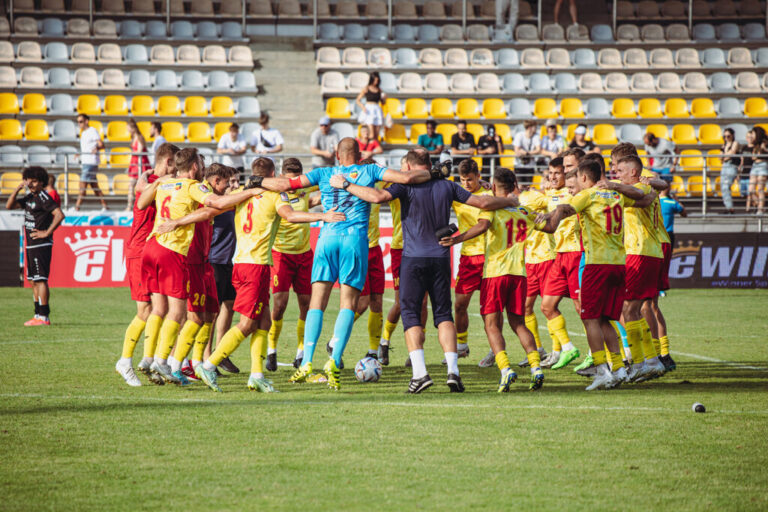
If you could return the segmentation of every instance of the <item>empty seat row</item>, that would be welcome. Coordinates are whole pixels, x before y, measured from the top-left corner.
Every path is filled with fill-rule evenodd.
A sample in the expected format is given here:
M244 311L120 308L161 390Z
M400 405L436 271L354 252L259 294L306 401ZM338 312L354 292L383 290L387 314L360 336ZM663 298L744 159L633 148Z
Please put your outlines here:
M209 100L199 96L189 96L182 98L175 96L162 96L157 99L142 95L132 97L130 101L123 95L109 95L102 99L95 95L87 94L75 98L67 94L56 94L46 98L43 94L37 93L25 94L20 103L16 93L0 93L0 114L51 115L72 115L76 112L94 116L104 115L111 116L156 116L166 117L183 115L198 117L210 115L214 117L231 117L235 115L249 117L258 117L261 111L258 99L248 96L234 100L227 96L216 96Z
M491 68L578 68L665 68L680 67L684 68L755 67L768 67L768 48L764 47L753 50L743 47L736 47L726 50L719 48L708 48L704 49L684 48L673 50L666 48L654 48L649 51L641 48L631 48L621 51L616 48L605 48L594 51L588 48L581 48L570 51L564 48L553 48L546 51L539 48L527 48L519 51L508 47L494 51L487 48L479 48L468 51L463 48L424 48L418 51L411 48L401 48L391 51L387 48L381 47L365 50L359 47L349 47L342 49L334 47L322 47L317 49L316 64L318 68L366 67L385 68Z
M619 72L612 72L602 76L591 71L577 75L567 72L550 75L546 73L532 73L526 77L518 73L508 73L500 76L493 73L481 73L475 76L465 73L456 73L449 76L438 71L423 75L413 72L408 72L397 75L387 72L380 73L382 90L389 93L413 94L422 93L430 94L451 93L459 95L475 93L486 94L503 93L516 94L558 94L579 92L589 94L609 93L614 94L687 93L691 94L718 93L756 93L768 91L768 72L761 77L757 73L745 71L734 75L724 72L717 72L707 76L700 72L688 72L683 75L673 72L663 72L656 75L646 72L640 72L629 75ZM368 74L363 72L352 72L346 77L339 71L328 71L321 74L321 87L323 94L345 93L357 93L368 83Z
M215 14L225 16L240 16L242 12L242 2L229 0L215 3L219 8L215 11L213 0L198 0L190 3L190 10L186 13L183 0L170 0L170 15L197 15L210 16ZM167 13L166 2L160 2L156 10L154 0L131 0L127 7L122 0L102 0L95 10L97 14L120 15L130 14L143 16ZM65 0L41 0L41 11L45 13L89 13L89 0L72 0L70 8L65 8ZM36 12L33 0L15 0L13 9L22 12ZM249 0L249 13L256 14L265 9L265 5L272 11L268 0ZM294 2L283 1L287 5Z
M679 0L666 0L662 2L657 2L653 0L643 0L639 2L632 2L625 0L619 0L617 4L617 18L684 18L688 16L688 2L683 2ZM743 0L739 2L734 2L730 0L723 0L711 3L705 0L694 0L691 11L694 18L725 17L748 16L759 16L763 14L764 10L759 0Z
M467 25L466 36L461 26L457 24L446 24L439 27L435 25L427 24L416 26L399 24L393 27L393 37L396 42L412 42L417 40L422 43L439 42L462 42L466 40L472 42L490 42L490 31L487 25L473 24ZM342 25L331 23L319 24L318 35L319 40L336 41L342 40L355 42L370 41L386 41L390 39L387 26L383 24L372 24L367 26L357 23L350 23Z
M211 71L205 75L197 70L186 70L178 74L172 70L159 70L152 73L143 69L131 70L126 76L121 69L109 68L98 72L91 68L78 68L73 72L65 68L51 68L46 71L38 67L30 66L22 68L17 75L16 70L9 66L1 66L0 71L0 88L31 88L40 89L47 88L114 89L142 89L175 90L181 87L187 90L227 91L231 89L240 92L256 92L255 76L249 71L238 71L231 76L227 71Z
M16 47L15 52L12 44L8 41L0 41L0 62L27 62L31 63L48 62L57 63L62 62L112 64L145 65L150 63L154 65L221 66L253 67L253 58L250 48L241 45L228 48L218 45L209 45L202 47L190 44L182 45L176 48L165 44L160 44L149 47L139 44L132 44L122 47L114 43L104 43L95 47L91 43L79 42L69 46L61 42L50 42L42 47L37 41L22 41Z

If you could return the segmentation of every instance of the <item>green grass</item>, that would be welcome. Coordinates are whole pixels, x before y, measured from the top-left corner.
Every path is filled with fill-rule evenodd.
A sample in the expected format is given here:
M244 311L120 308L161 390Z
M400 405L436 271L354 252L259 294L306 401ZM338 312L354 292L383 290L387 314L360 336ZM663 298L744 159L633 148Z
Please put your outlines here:
M124 330L134 311L126 290L55 289L52 300L53 328L23 328L32 310L31 291L0 288L0 307L8 320L0 333L0 490L3 510L362 510L564 510L766 510L768 506L768 435L768 351L766 343L768 293L764 291L675 291L661 301L670 326L672 349L680 369L660 380L607 392L585 393L586 380L568 370L549 371L542 392L527 392L527 369L511 394L495 394L498 370L475 367L488 348L478 315L471 316L470 357L459 362L467 390L464 395L448 394L434 328L428 330L427 362L437 385L420 396L405 396L409 375L402 366L406 356L401 330L395 335L393 361L377 384L357 384L350 369L343 372L341 392L334 393L318 385L289 385L290 370L282 367L273 379L281 393L270 396L247 392L245 374L221 378L225 394L214 394L202 385L128 388L114 372ZM280 355L284 363L293 357L297 309L291 307L286 317ZM349 367L365 352L367 336L364 318L356 327L345 358ZM338 299L333 295L321 343L330 337ZM570 332L582 332L570 303L563 304ZM510 358L517 362L524 355L507 328ZM247 371L248 349L242 346L232 359ZM690 412L694 401L706 404L707 414ZM585 337L574 335L575 344L586 349ZM322 348L318 348L316 367L326 359ZM543 331L545 348L551 343Z

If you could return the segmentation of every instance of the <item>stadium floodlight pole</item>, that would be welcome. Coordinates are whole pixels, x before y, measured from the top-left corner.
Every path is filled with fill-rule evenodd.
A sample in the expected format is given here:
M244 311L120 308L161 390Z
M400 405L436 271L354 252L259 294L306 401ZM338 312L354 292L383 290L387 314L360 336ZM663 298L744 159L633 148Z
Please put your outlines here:
M387 25L388 31L388 36L391 40L392 36L392 0L388 0L388 21Z
M318 38L317 26L318 22L318 15L317 11L318 7L318 1L316 0L312 0L313 2L313 32L315 40L319 39Z
M14 5L13 0L10 0L9 5L9 14L11 31L15 34L14 23Z
M466 29L467 7L467 0L462 0L462 31L464 35L465 38L466 36Z
M692 19L693 17L692 12L693 4L693 0L689 0L688 5L688 26L689 34L692 34ZM768 16L767 19L768 21Z
M94 4L94 0L90 0L89 3L89 26L90 34L92 35L94 34L93 25L93 16Z
M538 3L537 10L538 8L537 19L538 34L540 38L541 37L542 25L542 0L539 0Z
M617 29L617 0L613 0L612 9L612 23L613 33L614 37L615 37Z
M247 32L246 21L246 0L241 0L242 6L242 37L245 37Z
M166 36L170 35L170 0L166 0Z

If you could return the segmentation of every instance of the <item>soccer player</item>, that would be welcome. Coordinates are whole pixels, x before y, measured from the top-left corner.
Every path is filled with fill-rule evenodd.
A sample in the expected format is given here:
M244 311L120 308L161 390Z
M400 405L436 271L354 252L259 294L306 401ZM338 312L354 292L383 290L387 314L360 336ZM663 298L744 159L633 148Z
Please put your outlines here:
M194 233L194 226L186 225L161 233L158 229L165 219L178 219L198 209L200 204L221 210L227 209L247 199L256 193L252 189L225 196L218 196L207 186L199 182L204 166L203 159L195 148L185 148L177 153L174 161L178 177L168 177L157 180L146 188L137 201L138 209L145 209L154 202L158 212L152 232L145 246L142 258L142 279L151 295L152 310L147 321L146 330L150 345L157 345L150 371L167 382L181 384L180 380L174 376L167 360L180 329L181 322L185 319L189 280L186 259Z
M45 190L48 183L48 173L44 168L35 166L26 168L22 171L22 181L10 195L6 203L6 209L24 208L25 260L28 280L32 282L35 314L33 318L25 322L24 326L33 326L50 325L50 315L48 278L50 270L53 241L53 234L65 217L58 204ZM25 186L30 192L22 197L17 197Z
M536 220L548 219L545 230L556 226L564 219L578 214L585 261L582 279L580 315L582 319L596 369L594 381L585 389L592 390L600 388L611 389L626 380L626 373L616 333L610 321L620 319L625 291L624 213L624 206L644 207L651 203L649 199L634 201L615 191L602 188L609 185L600 179L603 173L600 163L590 160L580 163L577 169L578 193L572 197L570 203L558 206L554 211L542 216ZM612 361L612 371L607 368L607 356ZM610 353L606 355L605 346Z
M154 158L154 168L150 171L142 173L136 185L131 231L126 250L126 268L131 298L136 304L137 312L125 331L121 357L116 364L116 370L131 387L141 385L132 367L132 358L136 345L144 330L151 311L151 295L142 279L141 270L142 255L147 239L152 231L155 220L156 210L154 203L142 210L137 207L138 200L146 186L160 178L175 172L174 160L179 148L173 144L165 143L157 148ZM154 353L155 346L149 344L145 337L144 356L138 366L139 371L149 375ZM158 383L165 382L159 379Z
M299 317L296 328L297 340L297 349L293 364L298 369L303 357L303 344L306 318L309 307L311 288L311 273L313 254L310 244L310 225L306 223L294 223L281 218L279 226L272 249L272 284L273 306L271 315L272 321L268 336L268 350L266 364L266 370L273 372L277 370L277 345L283 326L283 318L289 299L289 292L292 286L297 297L299 309ZM287 199L294 211L306 212L320 204L319 195L310 196L314 188L286 191ZM282 175L290 179L300 176L303 172L303 166L297 158L288 158L283 162Z
M547 329L553 341L553 350L543 362L541 367L557 369L561 368L580 357L580 353L570 340L566 327L565 318L559 310L559 303L567 294L572 300L577 312L580 312L578 270L581 257L580 229L577 218L566 217L557 227L554 233L556 255L546 276L541 290L542 296L541 311L547 319ZM548 170L549 187L547 191L548 201L548 209L551 213L560 206L569 204L573 196L566 185L565 174L576 169L580 160L584 157L584 152L577 148L571 148L562 153L563 167L550 166Z
M455 284L455 321L458 342L457 349L459 358L469 356L468 337L468 330L469 324L468 307L474 292L479 291L483 275L483 269L485 258L485 233L490 226L493 213L470 206L460 201L455 201L452 206L458 220L459 231L465 232L474 226L478 226L479 235L467 240L462 245L458 273ZM473 195L492 195L494 194L480 185L480 173L476 162L470 158L459 163L458 170L461 186Z

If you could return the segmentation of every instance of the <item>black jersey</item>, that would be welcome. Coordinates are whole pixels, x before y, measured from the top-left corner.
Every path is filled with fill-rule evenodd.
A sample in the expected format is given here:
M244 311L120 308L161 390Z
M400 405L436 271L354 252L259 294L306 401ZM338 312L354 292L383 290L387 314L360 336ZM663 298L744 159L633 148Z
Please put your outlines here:
M50 226L53 220L53 216L52 212L60 207L46 191L42 191L37 194L30 193L21 198L17 198L17 203L24 207L25 212L24 221L26 244L27 248L34 247L40 247L48 245L52 245L53 239L52 235L44 239L32 239L30 236L32 230L47 230Z

